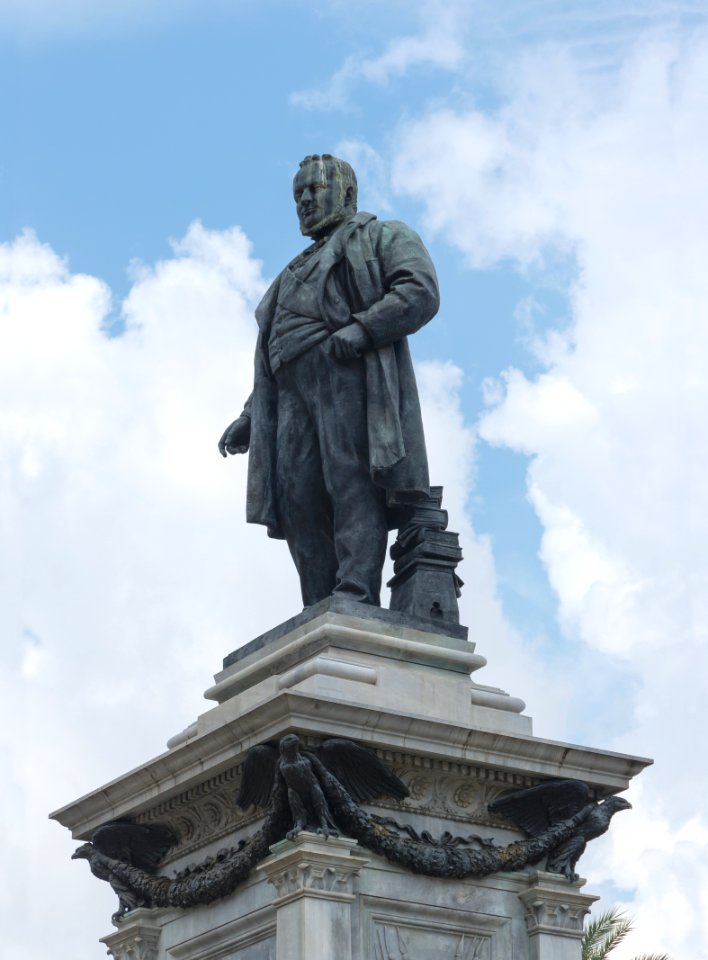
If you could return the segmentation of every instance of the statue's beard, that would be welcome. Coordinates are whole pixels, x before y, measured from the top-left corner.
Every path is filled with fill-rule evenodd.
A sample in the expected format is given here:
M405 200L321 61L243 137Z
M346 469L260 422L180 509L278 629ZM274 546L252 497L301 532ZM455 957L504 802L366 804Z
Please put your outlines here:
M347 215L347 208L340 205L337 209L316 223L306 226L300 225L301 233L315 240L319 239L332 228L341 223Z

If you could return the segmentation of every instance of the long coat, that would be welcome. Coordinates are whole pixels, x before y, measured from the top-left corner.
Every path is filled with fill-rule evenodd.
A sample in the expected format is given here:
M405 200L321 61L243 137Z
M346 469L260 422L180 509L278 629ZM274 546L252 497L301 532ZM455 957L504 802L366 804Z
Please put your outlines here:
M434 316L440 306L437 279L430 256L416 233L399 221L378 221L374 215L360 211L338 229L325 244L320 259L318 298L321 314L333 332L354 320L363 324L374 346L364 356L367 396L367 424L372 482L386 489L390 528L397 526L396 504L429 493L428 465L416 382L406 336L418 330ZM255 356L254 389L244 411L251 419L247 493L247 521L267 525L270 537L282 538L278 514L275 477L277 420L277 385L269 370L268 343L282 273L271 285L256 310L259 333Z

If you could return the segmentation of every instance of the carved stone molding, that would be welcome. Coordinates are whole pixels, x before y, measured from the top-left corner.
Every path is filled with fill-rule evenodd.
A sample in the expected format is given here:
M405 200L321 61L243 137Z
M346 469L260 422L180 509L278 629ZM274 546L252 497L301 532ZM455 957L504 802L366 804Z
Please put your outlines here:
M525 904L527 929L530 935L538 931L553 932L577 932L580 936L582 933L584 917L589 912L587 908L566 902L549 903L542 900L535 900L532 902Z
M320 892L353 895L353 881L356 871L347 871L327 866L306 863L269 876L269 882L275 887L277 899L301 892Z
M143 823L158 822L166 824L175 832L179 839L178 845L171 849L163 860L161 865L166 865L211 843L230 836L237 830L257 822L263 816L261 811L251 810L244 814L236 805L236 798L240 784L242 768L240 764L150 809L138 817L138 821Z
M579 887L585 881L575 884L570 884L558 875L535 871L531 878L530 888L519 895L524 907L527 930L530 937L546 934L581 939L585 917L598 897L581 893Z
M385 808L412 812L451 819L464 823L510 828L508 821L490 814L486 806L503 793L512 789L521 789L535 785L538 781L534 778L483 767L449 762L422 757L381 751L379 755L383 762L391 766L408 787L411 796L402 802L385 800L377 801L377 805Z
M352 854L353 849L359 849L356 841L346 838L324 838L313 833L301 832L294 841L286 840L272 846L272 856L258 867L266 876L275 889L274 905L278 907L285 903L303 896L312 896L329 900L354 901L354 878L369 861L368 857Z
M100 942L105 944L109 956L116 960L157 960L158 954L158 945L161 929L154 921L154 911L141 908L130 913L126 920L122 921L117 931L102 938Z

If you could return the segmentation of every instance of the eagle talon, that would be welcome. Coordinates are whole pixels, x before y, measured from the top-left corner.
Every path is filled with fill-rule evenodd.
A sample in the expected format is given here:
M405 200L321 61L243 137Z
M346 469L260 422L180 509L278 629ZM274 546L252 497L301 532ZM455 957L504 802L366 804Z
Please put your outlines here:
M322 836L327 840L331 837L337 838L339 836L339 832L326 826L322 826L317 828L316 833Z

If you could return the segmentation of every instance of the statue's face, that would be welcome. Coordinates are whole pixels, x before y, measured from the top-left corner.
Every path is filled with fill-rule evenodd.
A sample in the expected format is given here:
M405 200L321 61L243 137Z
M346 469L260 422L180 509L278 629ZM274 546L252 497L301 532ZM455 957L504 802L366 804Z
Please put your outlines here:
M316 239L325 233L327 229L343 220L346 215L345 205L346 199L343 194L342 185L334 175L334 168L325 161L316 160L300 168L294 179L293 191L302 234Z

